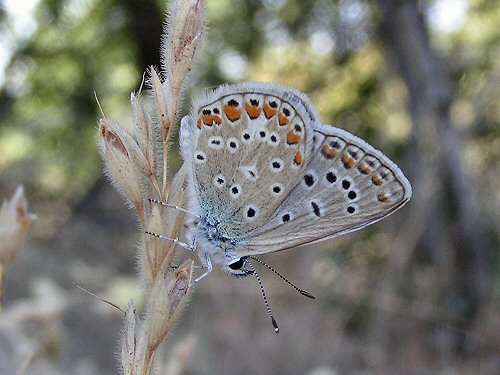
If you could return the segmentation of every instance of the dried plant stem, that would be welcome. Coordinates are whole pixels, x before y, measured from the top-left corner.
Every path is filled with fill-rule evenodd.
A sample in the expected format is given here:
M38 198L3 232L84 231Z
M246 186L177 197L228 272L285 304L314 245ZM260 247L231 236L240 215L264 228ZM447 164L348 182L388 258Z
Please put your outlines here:
M175 0L170 3L162 49L162 75L151 67L148 81L151 104L139 94L131 94L133 127L131 131L106 118L100 119L99 134L99 145L108 175L115 186L124 196L137 213L142 227L139 254L146 306L144 314L138 315L132 302L125 313L125 324L121 348L121 362L124 375L146 375L152 372L155 353L175 322L187 300L193 267L193 261L187 261L174 271L171 266L177 245L172 241L164 241L145 232L158 233L170 238L179 238L185 213L151 202L151 198L167 202L175 206L184 207L186 198L185 188L186 172L183 166L177 173L170 184L167 178L168 168L168 151L173 128L178 117L183 90L192 70L192 65L204 32L206 23L206 0ZM157 142L160 137L161 145Z
M168 118L164 123L162 127L163 131L163 155L168 155L169 147L170 146L169 142L170 136L171 138L172 125L175 121L175 116ZM167 179L168 169L168 158L164 157L163 166L163 178L162 195L162 199L166 198L167 189L167 185L168 177ZM178 109L179 98L174 96L172 98L172 102L171 109L173 114L177 113Z
M29 229L36 216L28 212L28 204L24 194L23 186L19 186L10 200L4 201L0 209L0 313L2 312L3 302L3 296L8 268L23 248L27 235Z

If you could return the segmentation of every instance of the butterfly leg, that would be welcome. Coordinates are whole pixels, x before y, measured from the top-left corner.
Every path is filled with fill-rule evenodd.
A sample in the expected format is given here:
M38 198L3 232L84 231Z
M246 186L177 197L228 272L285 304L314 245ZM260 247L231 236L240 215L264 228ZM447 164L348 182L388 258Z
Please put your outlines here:
M205 277L212 272L212 263L208 253L205 253L205 259L206 263L207 271L202 274L196 278L194 280L191 284L190 286L199 282L200 281Z
M201 217L193 212L183 208L176 205L173 205L156 199L150 198L148 200L153 203L155 203L165 207L172 208L181 212L183 212L191 215L197 218L197 219L201 219Z
M196 245L190 245L186 243L181 241L177 238L173 238L167 237L162 235L147 231L145 231L145 233L151 235L160 239L173 242L176 245L188 250L192 251L196 251Z

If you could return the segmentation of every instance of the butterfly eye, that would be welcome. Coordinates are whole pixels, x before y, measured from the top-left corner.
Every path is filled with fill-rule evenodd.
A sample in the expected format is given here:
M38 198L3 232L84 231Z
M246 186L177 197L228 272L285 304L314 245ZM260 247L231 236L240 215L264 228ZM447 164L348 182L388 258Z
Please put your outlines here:
M240 258L236 260L229 264L228 265L230 269L234 270L238 270L242 268L245 262L245 260L244 258Z

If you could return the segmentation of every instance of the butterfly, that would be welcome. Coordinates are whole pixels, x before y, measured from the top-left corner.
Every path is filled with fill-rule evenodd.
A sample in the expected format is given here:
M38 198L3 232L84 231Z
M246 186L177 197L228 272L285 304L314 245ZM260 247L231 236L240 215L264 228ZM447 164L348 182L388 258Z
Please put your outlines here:
M321 123L317 111L306 95L296 89L272 83L247 82L233 85L223 85L196 98L190 114L182 119L180 133L180 149L188 174L188 211L200 219L188 231L189 247L197 251L207 271L196 282L212 270L212 263L221 265L226 272L238 276L253 274L254 269L249 260L258 255L318 242L358 230L382 219L403 206L412 196L411 185L398 166L382 153L358 137L344 130Z

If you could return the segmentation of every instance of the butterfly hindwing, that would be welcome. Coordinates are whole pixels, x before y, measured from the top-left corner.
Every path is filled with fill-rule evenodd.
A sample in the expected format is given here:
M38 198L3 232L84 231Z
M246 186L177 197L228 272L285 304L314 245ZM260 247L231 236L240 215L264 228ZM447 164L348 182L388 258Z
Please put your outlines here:
M264 253L275 251L338 236L342 234L354 231L377 221L395 211L407 202L411 196L411 186L399 168L386 156L359 138L343 130L327 125L316 124L314 128L314 141L313 154L293 189L267 223L250 233L243 242L242 250L246 255Z

